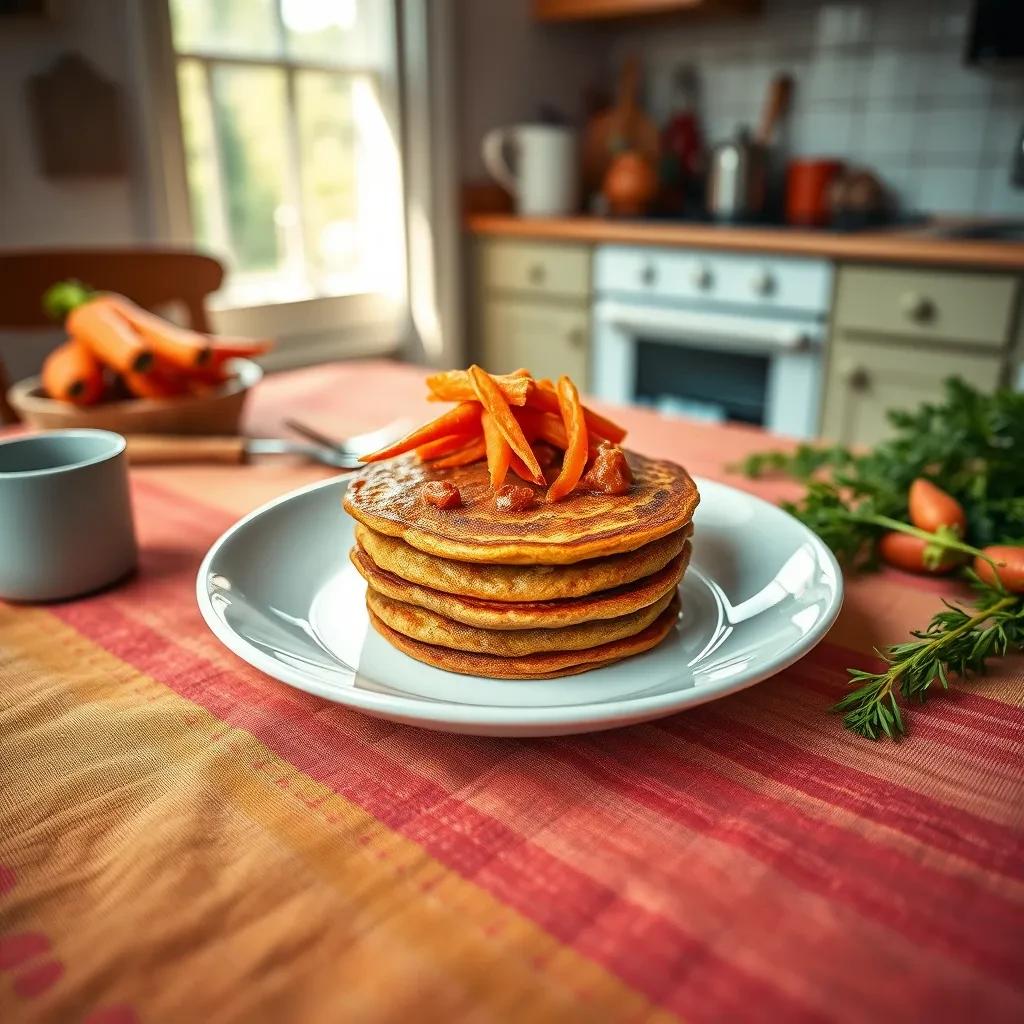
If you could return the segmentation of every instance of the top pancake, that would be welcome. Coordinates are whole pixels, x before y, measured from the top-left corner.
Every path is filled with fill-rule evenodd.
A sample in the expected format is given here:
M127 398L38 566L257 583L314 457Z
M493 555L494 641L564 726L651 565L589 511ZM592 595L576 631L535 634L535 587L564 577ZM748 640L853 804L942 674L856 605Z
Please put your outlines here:
M629 493L619 496L576 493L556 503L547 504L540 493L537 502L521 512L504 513L496 511L485 462L441 470L410 456L370 465L351 480L343 500L347 512L370 529L399 538L418 549L440 557L492 564L564 564L633 550L680 529L691 520L699 499L697 488L685 470L673 463L626 452L634 481ZM453 509L439 509L421 499L422 484L443 479L459 487L463 505Z

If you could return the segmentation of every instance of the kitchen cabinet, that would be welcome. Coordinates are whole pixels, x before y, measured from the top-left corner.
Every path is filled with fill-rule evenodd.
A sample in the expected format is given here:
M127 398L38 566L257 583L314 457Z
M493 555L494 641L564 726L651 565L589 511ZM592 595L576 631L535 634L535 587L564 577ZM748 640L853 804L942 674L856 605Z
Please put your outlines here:
M582 387L588 382L591 290L591 254L589 246L482 239L476 247L477 308L476 315L476 357L490 372L507 372L527 366L537 377L555 377L568 373Z
M533 0L533 13L536 20L547 21L591 20L690 11L733 13L750 13L760 8L760 0Z
M520 367L529 368L537 378L545 377L555 380L562 374L567 374L582 387L587 378L587 358L589 317L586 308L554 306L527 300L494 297L484 303L482 328L483 364L492 372L510 372Z
M956 376L982 390L992 390L1006 383L1009 348L1018 299L1019 281L1015 275L877 267L840 267L833 311L822 425L823 437L848 445L872 445L890 434L886 411L897 408L911 408L939 397L943 380Z

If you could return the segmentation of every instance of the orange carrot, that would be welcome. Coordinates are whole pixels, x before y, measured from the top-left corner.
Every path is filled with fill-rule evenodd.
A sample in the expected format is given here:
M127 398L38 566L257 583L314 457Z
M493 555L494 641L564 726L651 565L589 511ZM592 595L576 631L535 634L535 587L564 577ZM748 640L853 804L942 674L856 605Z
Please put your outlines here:
M569 494L577 485L585 469L588 456L588 433L577 389L569 377L564 375L558 379L557 396L568 441L560 473L548 490L547 501L555 502Z
M583 413L588 428L588 432L619 444L626 437L626 431L617 424L584 406ZM542 382L538 382L537 386L530 393L527 399L527 405L540 410L557 414L560 412L558 395L554 391L544 387Z
M232 358L249 358L267 353L273 348L274 342L270 339L259 339L237 338L213 335L208 338L211 350L211 363L218 364Z
M432 466L439 468L450 468L469 464L483 459L486 454L486 445L482 436L467 446L449 455L431 462Z
M131 373L142 374L151 368L154 353L143 342L135 331L123 318L108 298L100 296L74 308L67 317L66 324L68 331L91 351L100 362L123 374Z
M567 449L569 443L564 424L561 418L553 413L541 412L538 409L516 409L514 414L522 427L525 435L530 441L542 440L563 451ZM597 454L597 446L601 439L590 435L588 429L588 453L590 458Z
M477 397L484 409L491 414L498 428L511 448L533 475L533 482L544 485L545 481L538 462L518 422L513 416L505 399L497 385L480 367L474 364L468 371Z
M445 436L463 433L480 433L480 424L481 406L477 401L462 403L429 423L413 431L400 440L378 451L359 458L363 462L376 462L402 454Z
M94 404L102 397L103 389L102 366L87 347L70 338L51 352L44 362L42 372L42 385L48 397L82 406Z
M462 370L455 370L433 374L427 378L427 385L431 393L431 400L452 401L473 400L476 396L468 371ZM513 374L501 375L489 375L510 405L523 406L534 385L527 370L517 370Z
M490 485L493 490L498 490L503 484L508 472L513 452L490 412L484 412L482 416L482 423L489 471Z
M982 551L996 563L995 569L990 562L980 557L975 557L974 570L980 578L991 585L996 585L996 573L998 572L999 581L1006 590L1018 594L1024 593L1024 546L1000 545L990 545Z
M416 449L416 453L420 459L425 461L437 458L457 451L471 443L475 438L473 434L465 433L445 436L420 446Z
M107 295L107 301L139 334L159 358L177 368L185 370L203 366L209 363L212 352L209 338L195 331L180 327L143 309L121 295Z
M912 524L920 529L934 534L942 525L954 529L959 536L963 536L967 524L965 511L962 506L956 499L927 479L919 477L912 482L908 495L909 517Z
M964 555L950 549L944 552L938 565L933 568L926 565L924 559L927 542L922 538L896 531L891 531L882 535L878 544L878 552L883 561L892 566L908 572L932 575L946 573L964 560Z
M509 469L523 480L531 483L535 482L529 469L513 451L511 454Z
M144 374L128 372L121 375L125 385L129 392L136 397L148 399L164 399L184 396L188 391L188 383L185 378L168 373L158 367Z

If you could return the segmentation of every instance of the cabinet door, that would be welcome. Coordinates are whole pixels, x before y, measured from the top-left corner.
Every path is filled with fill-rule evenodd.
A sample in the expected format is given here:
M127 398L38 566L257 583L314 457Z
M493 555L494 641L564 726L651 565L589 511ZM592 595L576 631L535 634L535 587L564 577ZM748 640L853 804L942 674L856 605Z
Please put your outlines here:
M892 343L887 337L877 343L853 342L839 337L837 341L827 383L822 432L824 438L847 445L872 445L892 434L885 414L891 409L912 409L925 402L934 402L941 396L943 380L956 376L982 390L994 390L1001 382L1004 361L996 355L945 353Z
M589 318L587 308L491 297L483 301L481 349L484 365L488 371L497 373L510 372L520 367L526 367L537 377L556 379L560 374L569 374L581 389L587 386Z

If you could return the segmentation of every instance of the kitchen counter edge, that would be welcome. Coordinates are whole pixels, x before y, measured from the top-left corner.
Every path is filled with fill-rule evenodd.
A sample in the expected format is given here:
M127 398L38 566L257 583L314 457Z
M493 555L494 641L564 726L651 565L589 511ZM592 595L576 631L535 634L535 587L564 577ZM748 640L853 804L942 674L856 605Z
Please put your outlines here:
M620 221L591 217L523 218L509 215L477 214L466 217L465 226L471 234L546 241L688 247L826 258L837 260L940 265L1024 271L1024 243L946 238L928 234L928 228L897 228L849 233L768 226L732 226L660 221Z

